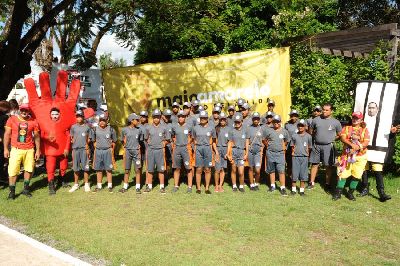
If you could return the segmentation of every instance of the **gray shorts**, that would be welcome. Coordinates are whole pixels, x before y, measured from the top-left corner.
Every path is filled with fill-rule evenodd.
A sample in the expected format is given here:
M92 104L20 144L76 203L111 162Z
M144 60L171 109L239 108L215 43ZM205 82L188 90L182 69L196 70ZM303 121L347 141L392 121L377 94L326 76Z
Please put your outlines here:
M141 154L140 149L125 149L125 152L123 158L125 170L130 170L133 162L136 171L142 167L141 157Z
M245 150L243 149L235 148L235 146L232 150L232 158L233 162L237 167L242 166L244 166L245 162L243 159L244 158Z
M280 173L285 173L285 158L284 153L283 151L277 152L267 151L266 155L267 157L267 167L266 171L268 174L277 172Z
M147 171L151 173L157 168L157 172L164 172L166 168L165 154L165 150L164 148L158 149L154 149L148 148L146 155Z
M212 147L210 146L197 146L196 144L195 151L195 167L212 167Z
M221 146L222 147L217 147L219 155L219 159L218 163L216 160L215 164L215 168L217 171L228 168L227 167L227 159L225 157L227 153L227 147Z
M258 148L253 150L251 149L249 150L248 155L248 159L249 167L261 168L262 160L262 152L261 148Z
M292 156L292 181L299 181L297 180L304 181L308 181L308 157L303 156L303 157L298 156L294 156L293 158Z
M176 146L173 152L172 163L172 167L177 169L181 169L183 162L184 167L188 170L192 169L191 168L190 159L190 155L188 150L188 146Z
M99 171L104 171L102 170L110 171L114 169L112 157L112 149L104 149L106 150L99 149L95 149L94 154L93 162L93 166L94 170Z
M90 170L88 157L87 152L88 151L84 148L80 148L82 149L73 149L72 152L72 159L73 167L72 167L74 172L83 171L88 171Z
M314 164L318 164L321 162L326 166L333 166L335 165L335 161L336 151L333 143L332 143L324 145L316 144L313 145L310 156L310 163Z

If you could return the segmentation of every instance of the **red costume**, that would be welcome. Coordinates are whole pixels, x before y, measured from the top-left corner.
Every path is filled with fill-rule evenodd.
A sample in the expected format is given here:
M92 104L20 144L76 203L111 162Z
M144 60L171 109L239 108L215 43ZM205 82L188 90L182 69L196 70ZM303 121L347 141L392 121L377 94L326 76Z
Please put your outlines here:
M24 82L28 95L30 107L40 127L41 141L41 151L46 157L46 169L49 181L53 181L57 161L60 161L60 175L64 177L67 167L68 159L63 153L70 150L70 136L69 132L70 128L75 122L75 108L80 89L80 79L75 79L71 81L68 97L66 99L66 92L68 81L68 73L65 71L59 71L58 74L54 100L51 92L49 74L44 72L39 75L39 81L41 93L41 97L39 98L36 90L36 86L32 78L24 79ZM50 111L54 107L60 110L60 117L58 121L51 120Z

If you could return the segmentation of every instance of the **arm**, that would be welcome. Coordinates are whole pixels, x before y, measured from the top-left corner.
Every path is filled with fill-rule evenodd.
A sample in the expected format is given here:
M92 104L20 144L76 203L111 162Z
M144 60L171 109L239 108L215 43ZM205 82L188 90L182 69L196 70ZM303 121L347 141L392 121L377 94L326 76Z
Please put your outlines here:
M5 158L9 158L9 150L8 148L10 143L11 135L11 128L9 127L5 127L5 131L3 139L4 149L4 156Z
M249 145L250 140L248 139L246 139L245 148L245 152L243 160L244 160L246 161L248 157Z
M39 131L34 131L34 140L36 149L35 156L34 155L36 161L37 160L40 158L40 136Z
M232 149L233 143L234 142L230 141L228 143L227 153L227 157L229 161L232 161Z
M70 142L71 141L66 141L66 146L64 147L64 151L63 153L64 157L67 157L69 153L70 146ZM65 135L66 133L66 138L69 140L70 138L70 133L68 129L67 128Z
M353 143L347 138L346 134L342 134L340 137L340 139L342 142L350 147L354 150L359 150L360 148L359 146Z

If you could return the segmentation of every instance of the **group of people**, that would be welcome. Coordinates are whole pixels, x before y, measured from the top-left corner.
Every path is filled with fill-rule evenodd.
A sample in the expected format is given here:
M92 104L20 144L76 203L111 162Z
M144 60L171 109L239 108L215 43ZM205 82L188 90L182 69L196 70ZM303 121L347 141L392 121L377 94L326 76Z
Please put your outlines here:
M274 112L275 103L272 99L268 99L268 111L264 114L257 112L250 113L251 106L243 99L238 99L235 105L228 106L225 113L223 104L216 103L209 114L198 100L181 104L174 102L171 109L147 111L130 114L127 118L127 126L122 128L119 139L124 148L123 158L124 176L123 185L119 192L124 193L128 191L130 174L133 165L136 184L135 189L138 194L152 192L154 172L158 175L160 192L165 193L166 174L171 173L174 179L173 194L179 190L181 176L187 177L187 193L191 193L194 184L196 193L201 194L204 173L204 194L211 194L210 187L212 172L214 177L214 192L224 192L225 174L230 173L232 191L245 193L245 176L248 176L250 191L257 191L260 187L260 178L263 168L269 177L269 192L279 191L282 196L299 194L304 197L306 188L313 189L320 164L325 166L325 189L332 192L332 200L338 200L343 193L351 200L355 200L353 193L359 185L359 180L363 180L360 196L368 195L368 180L365 169L368 165L366 154L370 136L361 112L353 112L351 123L343 127L339 121L332 116L333 106L328 103L315 107L311 119L301 119L298 110L291 110L288 122L282 125L282 117ZM107 180L107 191L113 192L113 170L115 170L114 150L117 140L117 132L109 124L109 116L106 109L96 113L97 121L95 125L86 116L85 107L79 106L75 114L76 123L65 132L68 139L61 157L45 156L49 185L49 195L57 193L54 178L56 163L60 163L60 175L64 187L68 186L64 179L68 163L68 155L72 154L72 169L74 173L74 183L68 192L73 192L79 189L79 177L83 171L84 187L85 192L100 192L102 188L104 170ZM52 136L41 137L39 125L31 115L29 105L23 104L6 122L3 140L4 157L8 159L9 189L9 199L16 198L15 185L22 163L24 172L24 186L22 194L31 197L29 183L34 169L35 161L41 156L40 149L41 141L51 141ZM382 169L382 165L374 163L371 168L376 174L380 201L385 201L391 198L384 192ZM89 175L91 168L96 171L97 183L92 190L89 183ZM336 139L340 139L344 146L342 155L337 158L335 144ZM60 114L60 109L52 108L49 115L52 121L58 121ZM394 135L400 128L392 127L391 131ZM146 177L142 188L142 170ZM279 188L275 183L279 178ZM290 185L285 181L290 178ZM349 183L349 190L344 188Z

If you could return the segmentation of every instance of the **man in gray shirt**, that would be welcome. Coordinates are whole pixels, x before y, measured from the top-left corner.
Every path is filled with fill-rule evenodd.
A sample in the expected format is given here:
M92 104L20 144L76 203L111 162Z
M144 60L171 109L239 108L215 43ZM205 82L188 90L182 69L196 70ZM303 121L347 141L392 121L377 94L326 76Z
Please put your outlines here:
M263 144L263 138L265 134L264 131L264 127L260 127L260 113L254 111L252 118L253 124L249 126L246 130L246 136L248 140L248 156L249 170L250 190L254 191L259 189L260 175L262 159L262 153L264 145Z
M318 172L319 163L322 162L326 168L326 190L330 190L330 184L332 177L334 173L336 152L335 150L334 141L339 138L340 133L342 129L340 122L336 119L332 117L332 104L327 103L323 105L322 111L322 115L313 119L311 124L310 131L313 137L314 143L311 153L310 158L311 168L310 183L309 187L311 190L314 186L315 179Z

